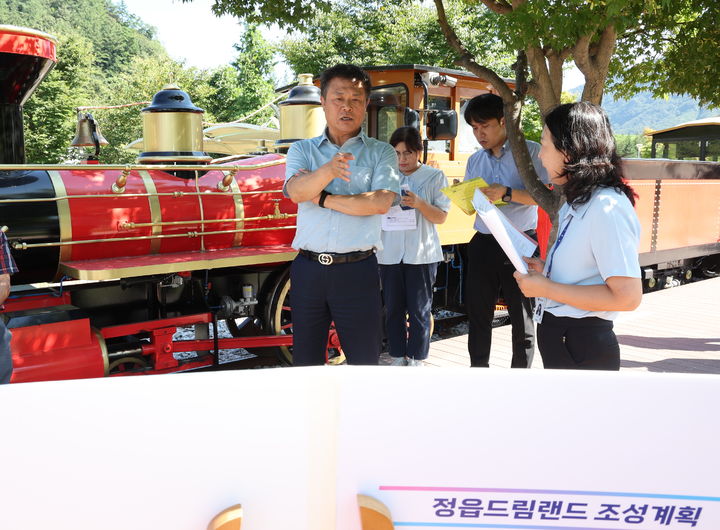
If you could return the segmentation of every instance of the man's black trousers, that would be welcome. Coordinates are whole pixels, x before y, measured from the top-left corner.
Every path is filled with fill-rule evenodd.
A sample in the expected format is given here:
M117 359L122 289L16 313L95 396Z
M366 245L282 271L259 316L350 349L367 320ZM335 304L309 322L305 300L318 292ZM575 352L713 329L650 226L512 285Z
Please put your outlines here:
M348 364L365 365L378 365L382 336L382 306L377 258L374 254L359 262L325 265L299 254L291 265L291 279L290 302L292 310L293 336L293 364L297 366L318 365L324 364L330 324L334 322Z
M515 269L493 236L488 234L475 233L468 246L468 263L465 296L465 302L469 320L468 349L472 367L489 367L492 333L492 324L496 302L501 291L507 306L512 328L512 356L511 367L524 368L531 366L534 349L534 324L532 320L532 305L531 300L523 296L513 275Z

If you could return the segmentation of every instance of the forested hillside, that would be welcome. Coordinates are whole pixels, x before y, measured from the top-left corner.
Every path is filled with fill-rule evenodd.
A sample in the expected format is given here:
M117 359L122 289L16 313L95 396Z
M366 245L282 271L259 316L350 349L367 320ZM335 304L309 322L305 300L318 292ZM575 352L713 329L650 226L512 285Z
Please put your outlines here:
M691 121L707 117L720 115L720 109L710 109L700 106L698 102L687 96L672 95L665 99L656 99L648 92L642 92L627 100L614 98L612 93L606 94L602 105L608 114L615 133L633 135L642 134L646 128L655 130L670 127L684 122ZM578 98L582 91L582 87L576 87L569 91Z
M241 42L237 44L238 55L233 64L211 70L189 68L171 59L155 37L155 29L128 12L122 3L117 5L107 0L0 0L0 24L28 27L50 33L58 38L58 64L38 88L24 108L26 139L26 155L28 163L57 163L80 155L67 147L75 132L76 107L94 105L105 106L147 101L165 84L173 82L188 92L196 105L205 109L205 120L209 122L229 121L257 108L274 97L274 82L266 73L272 71L273 53L254 27L246 27ZM122 147L142 135L140 105L124 109L92 111L110 145L102 149L101 160L106 163L124 163L133 161L137 155ZM252 118L257 124L267 120L273 111L267 111Z

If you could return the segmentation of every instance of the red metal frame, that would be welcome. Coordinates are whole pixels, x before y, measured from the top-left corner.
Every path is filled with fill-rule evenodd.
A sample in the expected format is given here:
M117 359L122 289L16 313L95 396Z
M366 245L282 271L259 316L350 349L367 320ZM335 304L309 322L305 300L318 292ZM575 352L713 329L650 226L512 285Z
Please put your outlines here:
M46 308L51 307L65 305L71 305L70 293L66 291L58 295L53 294L33 295L20 295L6 299L2 308L2 312L9 312L22 311L30 309Z

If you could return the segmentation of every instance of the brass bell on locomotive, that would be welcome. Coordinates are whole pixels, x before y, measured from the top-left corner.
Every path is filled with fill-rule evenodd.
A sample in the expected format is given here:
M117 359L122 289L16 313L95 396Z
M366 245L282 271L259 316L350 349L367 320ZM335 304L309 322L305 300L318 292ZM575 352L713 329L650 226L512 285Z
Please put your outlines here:
M168 84L155 94L150 105L142 109L143 121L143 151L137 159L138 163L151 164L204 164L212 159L203 150L203 110L193 104L188 94L173 84Z
M312 138L322 134L326 125L325 115L321 106L320 89L312 83L313 78L312 74L299 74L299 83L291 89L286 99L278 104L280 111L280 139L276 141L275 147L279 149L287 148L292 142L302 139Z

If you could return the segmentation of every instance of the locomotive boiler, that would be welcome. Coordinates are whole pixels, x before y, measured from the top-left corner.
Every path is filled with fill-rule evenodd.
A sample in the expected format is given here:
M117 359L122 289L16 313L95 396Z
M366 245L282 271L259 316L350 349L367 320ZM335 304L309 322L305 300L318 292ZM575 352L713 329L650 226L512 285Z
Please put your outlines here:
M234 160L210 158L205 151L228 153L238 146L217 136L203 138L202 112L178 86L166 86L142 112L144 132L137 164L26 165L22 132L22 106L56 61L54 37L26 28L0 27L0 227L4 227L20 272L12 277L13 288L1 314L12 332L13 382L174 372L217 366L219 349L243 348L292 362L292 313L289 262L297 255L290 245L295 233L296 206L282 195L286 149L292 141L319 135L325 127L318 90L307 74L280 105L281 128L272 152L239 155ZM624 173L639 195L636 208L642 225L640 256L645 289L655 289L703 274L715 275L720 267L720 163L656 160L627 160ZM465 101L493 87L467 72L416 65L368 67L373 86L364 127L368 135L386 141L397 127L411 124L424 127L427 163L443 170L450 181L463 177L466 160L477 149L471 130L460 117ZM473 235L472 218L454 207L439 230L445 258L438 270L433 307L464 312L463 290L465 246ZM551 226L542 211L537 229L543 249ZM233 338L218 337L217 322L225 320ZM328 352L342 351L333 330L328 337ZM191 327L194 331L192 340L179 340L176 330ZM457 131L444 129L441 123L457 123ZM92 143L99 144L99 134L91 129Z

